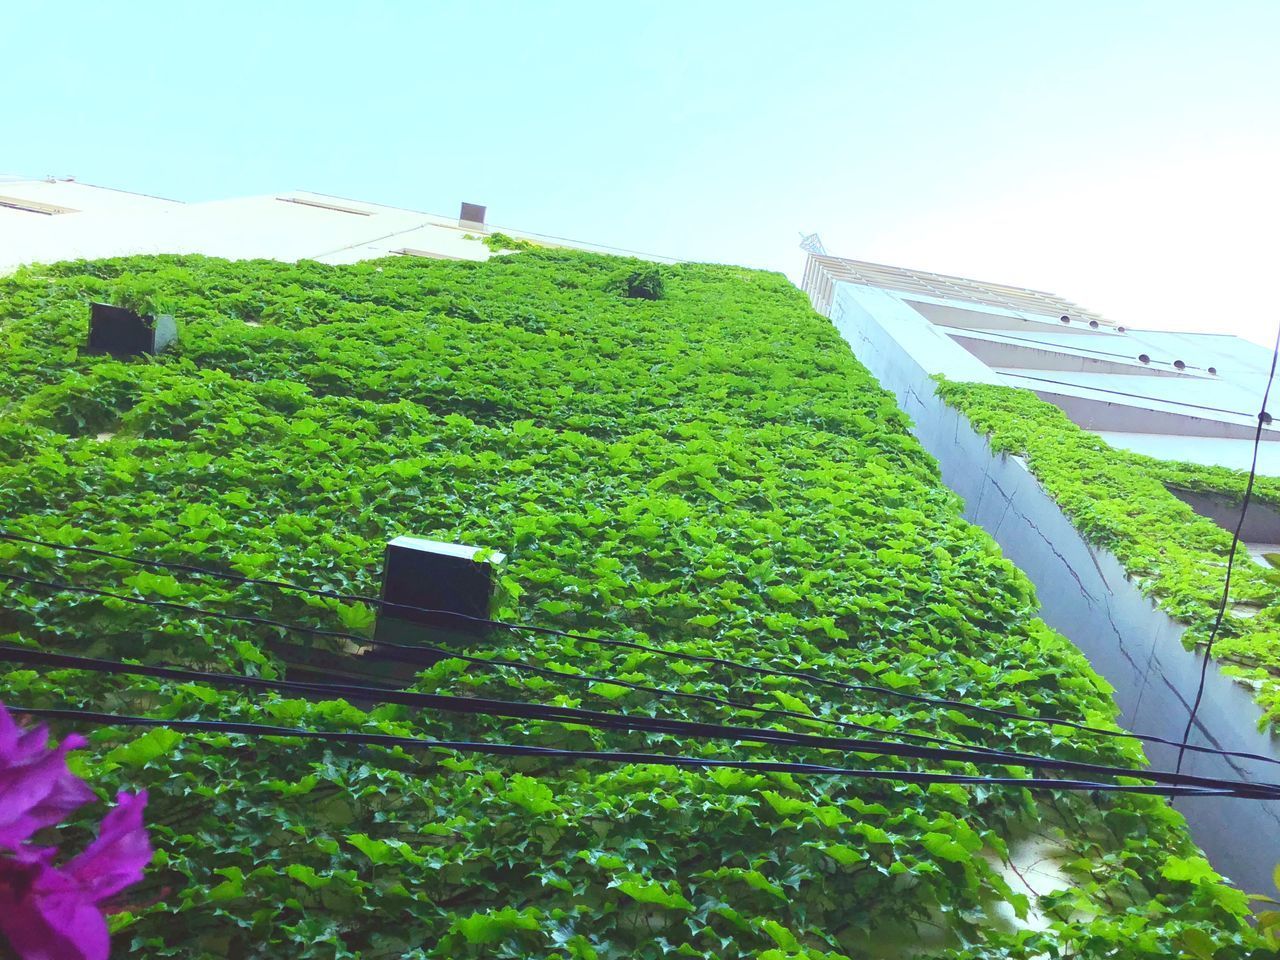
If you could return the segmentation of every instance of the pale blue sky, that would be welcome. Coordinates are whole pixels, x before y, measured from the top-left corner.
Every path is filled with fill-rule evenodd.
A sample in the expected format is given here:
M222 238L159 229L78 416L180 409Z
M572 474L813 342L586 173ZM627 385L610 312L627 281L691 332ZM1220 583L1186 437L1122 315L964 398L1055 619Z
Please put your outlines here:
M493 223L671 255L796 270L798 231L818 230L832 253L1047 288L1129 323L1223 329L1266 340L1278 317L1269 307L1280 217L1280 2L840 2L785 5L744 2L621 3L515 2L91 3L68 1L6 8L0 173L72 175L85 181L194 201L302 188L435 212L453 213L461 199L488 204Z

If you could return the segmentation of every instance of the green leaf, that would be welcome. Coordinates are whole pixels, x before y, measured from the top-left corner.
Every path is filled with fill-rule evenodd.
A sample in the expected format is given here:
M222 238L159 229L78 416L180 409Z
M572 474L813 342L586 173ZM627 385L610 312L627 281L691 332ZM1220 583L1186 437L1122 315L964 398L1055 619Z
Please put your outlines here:
M783 816L791 816L806 812L811 812L815 809L812 803L796 798L787 797L775 791L763 790L760 795L774 811Z
M1185 858L1170 856L1161 869L1161 875L1167 880L1195 883L1202 881L1218 881L1220 877L1203 857L1191 857Z
M650 904L676 910L693 911L693 905L678 890L671 892L657 882L648 882L638 879L631 879L620 882L616 887L620 892L641 903Z
M537 815L559 811L559 805L555 802L552 790L543 781L515 773L508 782L507 788L501 796L533 814Z
M616 700L633 692L630 688L616 684L606 683L594 683L589 688L590 692L594 694L610 700Z
M153 761L171 754L182 740L181 734L163 727L158 727L150 730L126 744L114 748L105 755L104 760L124 766L143 766Z
M796 938L791 931L773 919L766 919L761 924L761 929L772 938L780 949L796 952L800 951L800 945Z
M290 864L285 869L286 875L302 883L313 890L327 885L332 881L331 877L320 877L313 868L300 864Z
M394 854L386 841L373 839L364 834L351 834L346 837L347 841L375 864L385 864L394 859Z
M242 870L236 867L214 869L214 874L226 877L224 881L210 888L208 895L209 901L218 902L235 899L243 896L243 884L244 878Z
M920 836L920 844L932 855L951 862L965 862L971 858L971 854L964 846L951 836L935 832L926 832Z
M843 844L833 843L823 845L819 847L821 851L841 865L846 866L864 862L866 858L866 853Z
M468 943L475 945L486 945L496 943L519 931L535 931L539 929L539 921L537 912L531 909L518 911L510 906L496 911L478 912L454 921L454 929L461 934Z
M1212 937L1201 930L1194 928L1187 928L1180 935L1181 946L1199 960L1213 960L1216 953L1216 945Z

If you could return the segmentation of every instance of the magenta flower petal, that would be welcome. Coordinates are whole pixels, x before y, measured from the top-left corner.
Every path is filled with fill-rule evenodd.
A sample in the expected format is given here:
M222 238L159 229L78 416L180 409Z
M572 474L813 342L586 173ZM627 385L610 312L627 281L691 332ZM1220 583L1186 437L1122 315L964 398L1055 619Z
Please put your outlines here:
M132 795L122 791L117 796L117 804L104 818L97 839L85 850L65 865L64 870L88 896L98 903L142 879L144 870L153 853L143 822L143 814L147 800L146 790Z
M92 790L69 770L66 763L67 752L85 745L83 738L71 734L55 749L46 751L47 733L41 728L19 736L6 738L0 730L0 738L9 741L0 745L3 754L0 758L0 848L13 849L40 829L61 822L71 811L95 798Z
M144 868L151 858L151 848L142 822L147 796L144 790L133 796L122 791L117 797L117 805L105 816L96 841L60 869L51 865L54 849L25 846L10 855L0 856L0 929L23 960L107 960L109 952L109 931L100 906L101 902L142 878Z
M97 837L83 852L60 867L54 865L56 848L32 846L29 840L38 830L61 822L67 814L95 797L93 791L67 768L67 752L85 745L83 738L70 734L55 749L48 746L48 730L42 726L24 731L0 703L0 935L23 960L108 960L110 938L101 903L142 878L152 850L142 821L148 795L119 792L116 805L104 818Z
M11 856L0 857L0 930L21 960L108 960L109 936L106 922L96 904L86 898L73 879L49 864L56 850L25 847Z
M28 729L18 726L8 711L0 703L0 769L22 765L37 757L44 751L48 736L47 728L43 725Z

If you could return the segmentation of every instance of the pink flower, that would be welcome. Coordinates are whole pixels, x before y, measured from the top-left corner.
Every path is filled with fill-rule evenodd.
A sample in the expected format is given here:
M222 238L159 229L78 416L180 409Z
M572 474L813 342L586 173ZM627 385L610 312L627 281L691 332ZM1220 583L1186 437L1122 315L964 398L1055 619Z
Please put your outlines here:
M95 797L93 791L69 770L66 763L67 752L85 745L83 738L71 734L55 749L47 748L48 732L45 726L23 731L0 704L0 849L15 849L40 829L59 823L72 811Z
M116 806L104 818L98 837L86 850L60 867L53 866L54 849L26 846L7 856L0 856L0 929L23 960L108 960L109 934L101 903L141 879L152 852L142 820L147 797L145 790L135 795L119 792Z

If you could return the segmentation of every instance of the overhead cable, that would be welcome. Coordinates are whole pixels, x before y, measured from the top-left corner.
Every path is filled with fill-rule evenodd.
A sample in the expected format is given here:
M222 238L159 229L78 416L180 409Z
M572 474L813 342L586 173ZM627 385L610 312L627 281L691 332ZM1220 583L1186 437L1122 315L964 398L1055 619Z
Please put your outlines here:
M1175 771L1180 771L1206 687L1207 674L1213 648L1228 605L1231 581L1235 558L1253 491L1257 472L1257 464L1264 425L1270 418L1266 408L1280 356L1280 326L1278 326L1268 375L1257 420L1250 467L1242 501L1239 519L1235 527L1228 555L1221 598L1203 655L1196 693L1178 752Z
M48 652L26 647L0 645L0 660L121 675L155 677L177 681L281 691L285 690L381 701L430 710L494 718L531 720L619 731L671 734L691 739L751 743L941 762L959 762L977 765L1015 766L1054 771L1071 771L1097 776L1132 777L1164 784L1230 790L1234 795L1262 799L1280 799L1280 784L1224 780L1027 755L998 759L981 750L952 750L878 740L832 737L762 728L705 723L660 716L633 715L546 704L381 689L375 687L282 680L126 663Z
M354 634L248 615L231 614L172 602L147 599L72 584L41 580L0 570L0 578L55 590L66 590L142 606L176 610L201 619L243 622L351 642L398 652L396 659L426 667L423 655L456 659L494 671L508 669L556 679L617 685L656 695L705 702L761 714L830 725L882 736L887 733L902 738L972 750L981 750L995 757L1014 757L1015 753L935 736L907 731L888 731L868 725L782 708L761 706L737 700L664 688L652 687L613 677L568 673L519 661L480 657L429 644L409 645L377 640Z
M916 784L944 784L1004 786L1040 791L1083 791L1095 793L1128 793L1165 796L1239 796L1234 790L1172 785L1111 783L1044 778L991 777L921 772L846 768L793 761L720 759L619 751L582 751L517 744L463 741L444 741L359 732L323 731L226 721L161 719L70 709L36 708L8 705L10 712L48 720L57 720L80 725L159 727L183 731L228 733L260 737L283 737L407 749L439 749L465 754L522 756L701 769L729 768L752 771L821 775Z
M729 659L663 648L628 640L594 636L556 629L487 619L450 611L391 603L378 598L335 592L267 579L245 577L167 561L154 561L82 547L63 545L0 531L0 539L34 544L48 548L83 552L140 565L179 570L244 584L264 585L342 601L371 603L391 612L423 613L512 630L560 637L599 645L633 649L690 662L705 663L766 677L781 677L858 693L874 693L907 701L1036 724L1065 727L1104 736L1179 747L1179 742L1154 735L1099 727L1063 718L1031 716L963 701L911 693L875 685L851 683L808 672L763 667ZM374 646L405 650L423 650L480 664L497 664L515 670L528 669L530 665L474 657L437 647L392 644L341 631L334 631L250 615L217 612L179 603L135 597L87 587L49 581L1 571L0 579L114 599L133 604L171 609L199 617L249 623ZM1193 752L1234 757L1280 766L1280 759L1260 754L1184 744L1180 748ZM568 676L557 671L548 671L552 676ZM917 739L928 736L902 733Z

